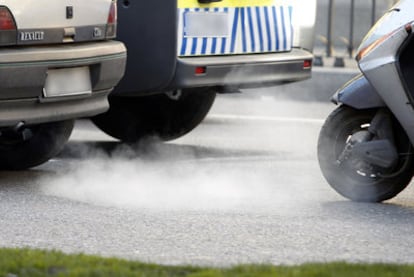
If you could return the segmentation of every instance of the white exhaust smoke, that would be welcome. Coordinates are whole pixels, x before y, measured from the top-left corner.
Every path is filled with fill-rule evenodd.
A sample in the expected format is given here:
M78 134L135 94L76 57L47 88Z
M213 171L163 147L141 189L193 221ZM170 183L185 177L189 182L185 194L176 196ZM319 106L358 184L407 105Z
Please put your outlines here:
M271 206L286 209L292 205L298 205L297 196L302 194L303 185L308 185L307 174L320 175L316 160L316 139L322 121L319 116L312 117L296 102L262 100L258 99L239 99L237 107L245 112L253 109L263 112L250 115L235 112L226 115L227 100L222 99L221 103L216 103L215 112L210 115L202 125L185 137L170 143L147 143L136 148L129 147L113 140L97 141L97 137L91 133L91 125L84 128L81 135L69 142L65 155L59 163L65 163L55 175L42 180L41 190L46 194L97 205L136 209L167 210L253 210ZM302 103L315 114L323 113L319 104ZM292 112L294 117L285 117L278 114ZM297 168L303 168L302 163L308 164L306 170L298 172ZM102 140L102 132L94 131ZM84 139L91 135L93 143Z

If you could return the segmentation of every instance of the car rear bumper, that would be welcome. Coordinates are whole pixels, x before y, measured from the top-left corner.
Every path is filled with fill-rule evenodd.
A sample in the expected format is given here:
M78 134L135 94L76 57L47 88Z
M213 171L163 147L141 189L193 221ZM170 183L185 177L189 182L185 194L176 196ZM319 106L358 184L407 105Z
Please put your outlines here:
M20 47L0 49L0 126L8 126L24 120L27 124L39 123L93 115L103 112L108 108L107 95L120 80L124 73L126 61L126 50L123 43L114 41L99 42L50 46ZM71 68L88 67L92 93L84 95L61 96L49 98L45 97L43 92L45 85L48 70L53 69Z
M94 93L93 96L89 97L73 99L66 99L65 101L47 102L41 102L37 99L4 100L0 100L0 127L14 126L19 123L22 122L28 125L72 119L92 116L104 112L108 109L109 105L107 98L110 90Z
M312 61L313 57L311 52L301 49L294 49L290 52L242 55L223 56L193 57L179 58L177 62L176 74L172 84L171 88L183 88L212 86L238 88L246 88L267 86L296 81L303 80L311 77L311 66L304 67L304 61ZM205 69L205 73L200 74L196 74L196 70L199 66Z

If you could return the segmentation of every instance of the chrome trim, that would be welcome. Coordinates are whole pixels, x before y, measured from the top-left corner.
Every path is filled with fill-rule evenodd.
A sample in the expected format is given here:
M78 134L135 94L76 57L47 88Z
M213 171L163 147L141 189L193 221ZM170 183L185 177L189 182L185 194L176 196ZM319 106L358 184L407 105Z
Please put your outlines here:
M103 41L99 42L93 42L78 44L55 45L51 46L37 46L15 47L4 48L0 50L0 66L7 64L13 64L37 62L44 62L68 60L85 59L114 55L118 54L126 56L126 49L122 42L115 41Z

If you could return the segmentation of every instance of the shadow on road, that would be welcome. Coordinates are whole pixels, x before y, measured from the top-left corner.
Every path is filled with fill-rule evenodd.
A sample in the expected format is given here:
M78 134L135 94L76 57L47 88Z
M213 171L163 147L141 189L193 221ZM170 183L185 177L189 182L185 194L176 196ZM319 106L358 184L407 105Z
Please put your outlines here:
M382 203L364 203L348 201L340 201L323 203L322 207L325 213L329 216L333 216L339 220L350 221L356 221L364 223L377 223L383 225L392 225L404 223L406 222L411 224L414 217L414 198L411 203L406 203L402 204L395 200L392 204L388 202Z
M0 171L0 193L7 191L12 191L16 193L21 190L26 192L29 190L33 189L33 191L37 191L38 181L46 176L53 176L57 174L53 171L37 168L33 168L35 169L31 169L20 171Z
M273 152L256 150L236 149L229 149L217 147L168 143L159 142L159 141L150 140L137 144L129 144L113 141L92 142L72 141L68 142L64 149L58 157L64 159L85 159L98 157L112 159L110 158L125 159L139 159L144 161L161 160L166 161L189 160L200 160L212 158L218 159L223 158L238 158L280 156L285 156L289 153L279 152Z

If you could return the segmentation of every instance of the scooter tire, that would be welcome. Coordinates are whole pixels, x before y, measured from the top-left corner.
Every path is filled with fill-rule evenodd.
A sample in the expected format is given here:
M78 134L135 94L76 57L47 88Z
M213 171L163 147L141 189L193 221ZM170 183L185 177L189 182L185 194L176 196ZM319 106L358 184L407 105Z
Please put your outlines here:
M355 133L367 128L378 110L374 109L359 110L343 105L333 111L326 120L320 132L317 150L319 164L323 175L331 187L343 196L351 200L361 202L381 202L392 198L402 191L411 181L414 171L414 158L412 154L406 155L412 148L407 136L398 123L394 119L393 127L397 149L399 153L406 153L401 155L398 164L393 170L394 174L375 175L369 174L364 175L355 167L358 162L352 156L342 163L338 164L338 157L342 153L348 139Z

